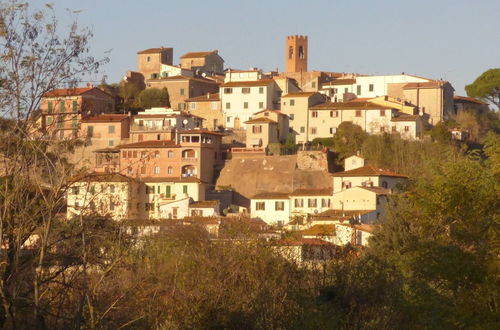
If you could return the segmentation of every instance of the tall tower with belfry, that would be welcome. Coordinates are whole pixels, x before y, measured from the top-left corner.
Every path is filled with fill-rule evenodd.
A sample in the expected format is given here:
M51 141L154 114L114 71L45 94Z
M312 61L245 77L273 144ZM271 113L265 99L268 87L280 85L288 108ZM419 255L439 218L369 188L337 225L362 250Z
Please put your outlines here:
M308 48L308 36L295 35L291 36L286 36L286 72L307 72Z

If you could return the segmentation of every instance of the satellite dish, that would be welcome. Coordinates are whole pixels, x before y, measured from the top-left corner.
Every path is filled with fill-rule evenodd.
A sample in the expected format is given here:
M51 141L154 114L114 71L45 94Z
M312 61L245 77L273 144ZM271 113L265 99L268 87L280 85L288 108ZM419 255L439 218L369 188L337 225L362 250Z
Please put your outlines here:
M203 76L205 78L207 75L204 71L202 74L202 78Z
M185 126L188 122L188 120L186 119L185 120L184 118L183 123Z

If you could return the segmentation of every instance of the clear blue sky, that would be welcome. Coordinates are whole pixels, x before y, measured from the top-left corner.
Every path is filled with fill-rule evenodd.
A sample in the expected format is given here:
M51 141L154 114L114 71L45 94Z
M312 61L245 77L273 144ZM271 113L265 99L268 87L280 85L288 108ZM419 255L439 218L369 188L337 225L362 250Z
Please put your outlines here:
M309 69L370 74L394 74L404 72L436 79L442 78L450 81L456 89L456 94L464 94L464 86L488 68L500 67L500 0L385 0L338 1L334 0L256 0L252 1L226 0L141 0L52 0L61 16L68 16L64 8L83 10L78 15L80 24L90 26L95 35L91 44L93 54L97 57L110 50L111 62L104 67L100 75L106 74L109 82L117 82L127 70L136 70L136 52L143 49L162 46L173 47L176 61L185 52L218 49L227 67L243 69L258 67L265 70L284 69L284 42L286 35L301 34L309 36ZM31 0L34 6L48 1ZM61 24L68 21L61 17Z

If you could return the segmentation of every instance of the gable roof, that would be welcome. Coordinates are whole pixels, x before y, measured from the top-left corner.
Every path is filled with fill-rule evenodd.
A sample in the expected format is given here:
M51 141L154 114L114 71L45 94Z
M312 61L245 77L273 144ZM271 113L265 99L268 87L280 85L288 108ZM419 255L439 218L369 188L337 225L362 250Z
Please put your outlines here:
M47 92L43 94L43 97L52 97L73 96L77 96L87 92L93 89L99 89L95 87L81 87L77 88L71 88L55 89L51 91ZM106 93L104 92L100 90L101 92Z
M170 48L161 47L159 48L151 48L147 49L137 52L137 54L152 54L159 53L165 50L169 50L173 48Z
M277 122L269 118L265 117L261 117L253 119L243 122L246 124L263 123L270 123L276 124Z
M285 114L279 110L265 109L254 113L254 115L259 114L265 112L270 112L275 113L282 116L289 116Z
M356 83L356 79L336 79L334 80L329 82L322 85L322 86L339 85L349 85L354 84Z
M316 92L292 92L294 93L289 93L285 95L282 96L282 98L295 97L309 97L316 94L320 94Z
M288 195L289 196L287 193L273 192L265 192L263 193L259 193L250 198L253 199L288 199Z
M193 97L190 98L185 100L187 102L201 102L216 101L220 101L220 98L219 93L209 93L209 94Z
M478 104L482 105L486 105L487 103L484 102L475 98L462 96L454 96L453 98L455 102L466 102Z
M115 148L117 148L121 149L126 148L173 148L180 147L180 145L176 144L175 141L169 140L147 140L149 141L144 141L126 144L120 145Z
M333 224L322 224L320 225L314 225L306 230L302 231L302 235L305 236L335 236L335 225Z
M209 55L215 53L215 54L219 53L215 50L213 51L195 52L190 52L186 53L180 57L181 59L188 58L198 58L205 57Z
M403 86L403 89L411 89L430 88L437 88L441 87L446 83L448 83L445 81L430 81L426 82L414 82L408 83Z
M391 120L393 122L399 122L412 121L416 121L421 116L417 115L413 115L401 114L400 115L396 117L392 117Z
M375 167L371 165L367 165L362 167L354 169L347 171L337 172L332 174L333 177L347 177L368 176L382 176L395 177L408 178L408 176L387 170Z
M343 102L327 102L310 107L309 110L368 110L378 110L393 109L395 108L384 105L381 105L370 102L363 99L358 99L357 101Z
M312 188L306 189L308 188L304 188L300 189L297 189L290 194L288 195L293 196L330 196L333 194L333 190L328 188L329 189L318 189Z

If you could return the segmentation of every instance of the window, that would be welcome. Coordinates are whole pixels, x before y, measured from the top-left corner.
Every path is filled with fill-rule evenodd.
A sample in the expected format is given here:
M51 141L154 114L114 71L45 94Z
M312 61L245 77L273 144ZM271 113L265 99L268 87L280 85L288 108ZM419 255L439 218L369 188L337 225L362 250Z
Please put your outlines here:
M149 55L147 58L147 62L150 62L151 61L151 57Z
M48 113L52 113L53 111L53 105L52 101L48 101Z
M263 102L259 102L259 109L263 109L264 107L264 103Z
M295 104L294 99L290 99L290 106L294 106Z
M296 208L302 208L304 204L304 200L302 199L295 199L294 204Z
M173 158L174 156L174 152L170 150L169 150L167 154L168 156L168 158Z
M308 207L311 208L317 207L317 199L313 198L315 199L308 199Z
M73 100L72 103L72 110L73 112L77 112L78 108L78 102L75 100Z
M187 185L183 185L183 193L186 194L188 193L188 186Z
M123 151L122 154L122 158L127 158L127 151Z
M338 111L330 111L330 117L334 118L338 117Z
M168 175L169 174L173 174L173 169L170 165L167 170Z
M380 110L380 117L385 117L386 113L385 114L385 110Z
M334 127L331 127L330 130L330 134L333 134L331 135L336 134L336 129L338 128Z
M276 201L275 204L275 210L278 211L283 211L284 209L284 201Z
M147 152L145 151L141 151L141 158L144 158L142 159L147 158Z
M243 107L244 109L248 109L248 102L244 102Z
M164 71L160 74L162 74L162 78L164 78L168 77L168 72Z
M265 202L256 202L256 210L265 210Z
M348 88L344 88L344 93L348 93Z
M311 114L313 118L317 118L318 116L318 112L316 111L312 111Z
M231 107L230 102L226 102L225 107L226 109L230 109Z
M232 94L232 88L224 88L224 94Z
M290 114L289 117L290 120L294 120L294 114Z
M167 197L171 197L171 186L166 186L166 191L165 196Z
M184 88L181 88L179 91L179 93L181 96L184 95Z
M108 146L111 147L115 146L114 145L114 140L109 140L108 142Z
M226 121L228 122L226 123L230 123L231 121L231 116L228 116Z
M213 110L217 110L218 108L218 102L211 102L211 109Z
M289 59L293 59L293 55L294 51L293 46L290 46L289 49Z
M361 85L357 85L357 92L356 93L358 96L361 95Z
M300 133L305 133L305 127L300 127Z
M324 208L329 207L330 207L330 199L326 198L322 198L321 206Z
M115 186L114 185L110 185L109 189L110 191L110 193L114 193L115 191Z
M313 135L317 134L317 128L315 127L311 127L311 134Z
M47 117L47 123L48 125L52 125L53 121L53 117L49 116L51 117Z
M250 93L250 89L249 87L245 87L243 88L242 89L242 94L248 94Z
M410 130L409 126L404 126L404 131L407 132Z
M112 134L115 133L115 127L114 125L110 125L109 127L108 125L108 133Z
M154 157L156 158L160 158L160 153L158 150L154 152Z
M347 189L351 188L351 182L347 181L343 181L345 182L342 182L342 189Z
M313 87L311 88L316 88L316 81L313 81L311 85Z
M372 92L374 91L374 85L373 84L369 84L369 91Z
M263 94L264 92L264 87L259 87L259 94Z
M137 151L129 151L129 158L137 158Z
M73 195L78 195L79 193L79 187L77 186L73 186L72 188L71 186L71 191Z
M78 126L78 120L76 116L73 116L72 119L72 127L75 128Z
M60 101L60 112L63 113L65 112L65 103L64 101Z
M155 166L154 169L154 174L160 174L160 167L159 166Z
M357 117L362 117L362 115L361 110L356 110L355 115Z
M112 212L115 208L115 205L113 201L110 201L109 207Z
M196 108L196 104L197 103L194 102L190 103L190 106L191 110L195 110Z
M263 133L262 132L262 126L260 125L253 125L252 128L252 133L257 134Z
M298 54L299 58L300 59L304 59L305 55L304 51L302 46L299 46Z

